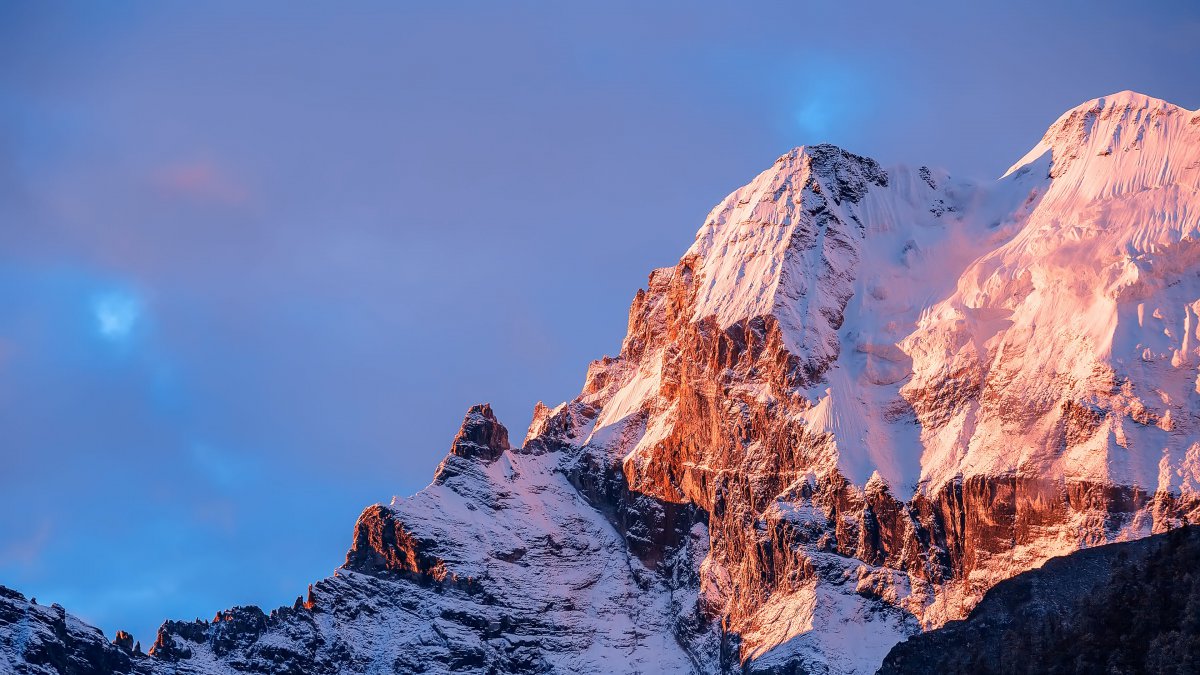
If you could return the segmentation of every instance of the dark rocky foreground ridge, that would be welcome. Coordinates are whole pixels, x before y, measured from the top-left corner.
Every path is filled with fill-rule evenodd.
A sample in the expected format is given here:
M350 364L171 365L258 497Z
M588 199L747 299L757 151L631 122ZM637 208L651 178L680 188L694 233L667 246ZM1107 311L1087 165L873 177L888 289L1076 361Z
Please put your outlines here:
M110 643L99 629L86 625L57 604L47 606L39 605L13 590L0 586L0 672L21 674L106 675L113 673L149 673L150 669L145 656L121 635Z
M1042 567L1005 581L992 588L965 620L951 622L940 629L911 637L892 649L879 672L883 675L959 674L1078 673L1154 673L1162 675L1182 675L1200 672L1200 527L1190 526L1140 540L1101 546L1050 560Z
M991 587L1055 558L1112 542L1142 539L1200 521L1200 211L1200 114L1128 91L1084 103L1061 117L1033 150L998 181L974 184L925 167L888 167L830 145L796 148L716 206L677 265L653 271L633 301L620 354L590 364L580 396L554 407L538 404L525 439L518 444L486 405L472 407L429 487L410 497L368 507L357 521L345 565L281 609L232 608L207 621L166 621L146 656L124 637L115 645L59 608L36 606L11 592L0 598L0 666L17 672L228 673L875 673L897 642L967 616ZM924 651L901 652L895 667L923 668ZM1069 596L1071 574L1037 589Z

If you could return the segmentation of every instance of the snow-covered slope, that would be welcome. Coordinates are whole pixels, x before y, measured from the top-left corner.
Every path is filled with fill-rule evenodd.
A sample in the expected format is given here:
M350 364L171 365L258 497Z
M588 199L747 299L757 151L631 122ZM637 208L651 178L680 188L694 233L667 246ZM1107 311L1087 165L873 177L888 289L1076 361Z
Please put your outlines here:
M268 672L294 668L299 672L688 672L694 664L674 637L673 626L687 601L687 588L675 593L668 579L647 569L630 554L620 534L598 511L588 506L558 467L559 453L523 454L508 448L507 433L485 405L470 410L461 431L432 485L410 499L366 509L359 521L345 567L332 578L316 584L309 597L283 616L273 616L248 631L254 636L237 656ZM218 620L209 631L169 625L160 635L153 654L202 672L225 672L231 653L212 639L224 623ZM702 524L686 544L707 547Z
M913 357L915 375L908 388L914 397L943 385L946 371L969 372L982 389L979 409L959 408L943 424L925 426L922 477L933 488L958 475L1016 472L1036 476L1140 486L1148 490L1194 488L1200 452L1193 417L1197 380L1196 302L1200 297L1200 252L1195 243L1200 215L1200 115L1130 91L1085 103L1062 116L1033 150L1009 171L1008 178L1041 174L1049 160L1051 178L1009 240L971 262L952 293L932 306L903 346ZM1073 436L1064 446L1062 434Z
M861 561L904 572L887 585L886 600L928 628L963 615L989 586L1050 557L1103 541L1139 537L1195 516L1198 457L1196 304L1200 299L1200 268L1194 256L1200 170L1200 114L1125 91L1083 104L1054 123L1038 146L995 183L973 184L924 167L887 167L829 146L797 148L714 208L678 267L656 271L631 311L630 331L619 359L594 364L581 401L601 410L585 446L605 450L637 492L697 504L710 513L711 549L703 569L705 596L745 642L743 656L820 652L815 661L835 663L824 634L845 635L845 626L813 619L828 610L806 590L820 550L852 558L844 573L857 576Z
M432 485L412 498L368 508L360 517L346 565L295 605L269 614L242 607L213 622L164 624L150 658L126 651L131 672L755 672L872 672L903 637L965 615L990 586L1057 555L1108 541L1137 538L1200 517L1200 379L1200 262L1195 233L1200 207L1200 114L1126 91L1069 110L1003 178L979 185L927 167L885 166L829 145L798 147L714 208L678 265L654 271L633 302L621 354L591 363L580 397L552 408L539 404L520 448L484 405L471 409ZM16 664L24 657L10 637L0 655Z

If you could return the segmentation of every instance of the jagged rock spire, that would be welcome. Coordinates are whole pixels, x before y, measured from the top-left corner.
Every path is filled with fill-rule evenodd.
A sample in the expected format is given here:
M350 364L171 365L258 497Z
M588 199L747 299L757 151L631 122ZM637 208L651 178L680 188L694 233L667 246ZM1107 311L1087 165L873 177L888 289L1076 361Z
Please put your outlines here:
M480 459L490 462L498 459L503 452L510 449L507 428L497 420L489 403L473 405L465 415L462 425L451 446L450 453L457 456L472 459Z
M134 650L134 640L131 634L123 630L117 630L112 642L116 647L127 653L132 653Z

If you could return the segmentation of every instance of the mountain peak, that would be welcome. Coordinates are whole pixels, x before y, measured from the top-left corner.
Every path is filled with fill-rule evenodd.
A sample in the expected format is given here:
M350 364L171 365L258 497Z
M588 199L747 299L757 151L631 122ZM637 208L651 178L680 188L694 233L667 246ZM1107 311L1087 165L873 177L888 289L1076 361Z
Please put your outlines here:
M437 469L434 479L435 483L440 483L463 473L475 471L476 465L485 465L495 462L507 451L511 450L507 428L497 419L489 403L472 405L464 417L462 424L452 443L449 452Z
M1072 110L1115 109L1163 109L1180 107L1163 100L1130 90L1124 90L1086 101Z
M852 153L838 146L830 144L797 146L777 159L774 166L759 177L776 172L792 173L799 172L804 174L800 182L807 187L812 187L814 180L818 180L827 188L832 188L831 195L838 204L847 200L857 203L871 184L884 187L888 184L887 174L874 159Z
M830 333L838 328L850 268L855 264L857 242L865 235L858 210L871 191L888 186L890 177L875 160L845 151L837 146L823 144L797 147L777 159L772 166L723 200L709 215L684 259L695 260L697 298L693 318L697 321L712 318L722 330L741 321L773 316L784 330L784 338L793 354L812 354L814 373L832 357ZM802 297L812 302L796 303Z
M1005 176L1037 160L1049 152L1051 156L1050 177L1056 178L1065 174L1075 166L1085 170L1093 164L1088 161L1076 161L1088 157L1109 157L1133 150L1150 150L1133 162L1120 162L1119 166L1095 167L1099 171L1112 178L1136 165L1150 173L1165 169L1167 145L1194 146L1200 135L1200 112L1192 111L1166 101L1129 90L1125 90L1084 102L1065 112L1049 127L1038 144L1008 170ZM1141 189L1155 186L1139 183L1125 186ZM1179 166L1178 157L1173 157L1174 163Z
M1043 139L1053 142L1072 141L1086 141L1098 133L1110 129L1114 124L1098 124L1098 122L1111 121L1116 124L1129 123L1136 125L1155 119L1159 116L1191 112L1181 107L1162 100L1129 90L1089 100L1065 112L1047 131Z
M451 446L451 454L470 459L479 458L485 461L494 461L505 451L510 449L507 428L498 421L489 403L473 405L465 415L462 425Z

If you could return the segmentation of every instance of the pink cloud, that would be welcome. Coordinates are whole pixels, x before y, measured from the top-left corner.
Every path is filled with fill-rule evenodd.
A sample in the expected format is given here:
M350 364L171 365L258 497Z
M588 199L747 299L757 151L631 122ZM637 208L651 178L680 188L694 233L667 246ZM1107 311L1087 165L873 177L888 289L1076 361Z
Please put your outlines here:
M241 205L249 200L249 191L214 163L206 160L192 162L175 164L160 167L152 174L151 181L163 193L172 197L180 197L229 205Z

